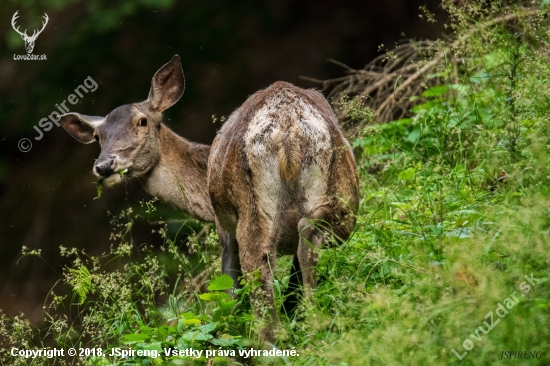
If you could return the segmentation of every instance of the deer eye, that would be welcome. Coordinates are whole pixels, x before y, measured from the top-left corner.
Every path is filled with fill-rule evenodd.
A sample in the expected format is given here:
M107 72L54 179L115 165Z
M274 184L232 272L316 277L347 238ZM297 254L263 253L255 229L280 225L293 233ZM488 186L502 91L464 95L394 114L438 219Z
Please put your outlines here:
M146 126L147 126L147 118L141 118L138 123L138 125L143 127Z

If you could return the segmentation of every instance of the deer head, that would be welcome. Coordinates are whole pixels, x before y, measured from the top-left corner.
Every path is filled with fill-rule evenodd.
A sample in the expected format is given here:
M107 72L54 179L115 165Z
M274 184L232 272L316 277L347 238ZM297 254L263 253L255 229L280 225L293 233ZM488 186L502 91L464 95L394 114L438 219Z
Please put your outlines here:
M115 109L105 117L97 117L87 116L76 113L69 113L62 116L59 122L64 129L77 140L86 144L98 141L101 146L101 152L93 167L94 174L103 180L103 184L108 187L123 181L123 175L130 178L136 178L145 175L157 164L161 155L159 137L162 119L162 112L170 107L178 101L183 93L185 85L184 77L179 56L175 55L172 60L160 68L153 77L148 99L139 103L123 105Z
M34 29L32 36L28 36L26 32L27 30L23 32L19 31L19 26L16 27L16 20L18 17L18 11L16 11L12 18L11 24L14 30L19 34L20 34L25 43L26 52L31 54L34 48L35 42L38 36L44 29L47 24L49 19L46 13L44 15L44 21L42 27L39 31Z

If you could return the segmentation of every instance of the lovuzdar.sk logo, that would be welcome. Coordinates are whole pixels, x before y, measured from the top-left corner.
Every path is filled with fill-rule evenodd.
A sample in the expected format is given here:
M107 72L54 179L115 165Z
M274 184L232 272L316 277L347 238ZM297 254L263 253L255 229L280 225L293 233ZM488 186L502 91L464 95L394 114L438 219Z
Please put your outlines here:
M14 60L45 60L47 59L45 54L41 55L36 55L32 54L35 46L36 39L42 32L45 28L47 24L49 19L48 15L44 12L42 27L40 30L35 29L30 37L27 33L27 29L23 32L19 31L19 26L16 25L16 21L19 16L17 10L13 16L11 22L12 27L22 38L24 42L27 53L26 55L18 55L14 54Z

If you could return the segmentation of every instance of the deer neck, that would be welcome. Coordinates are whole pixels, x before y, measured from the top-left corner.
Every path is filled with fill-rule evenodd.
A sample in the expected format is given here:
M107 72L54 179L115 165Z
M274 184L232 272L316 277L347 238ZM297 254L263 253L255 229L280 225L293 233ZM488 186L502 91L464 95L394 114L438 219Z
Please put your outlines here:
M161 123L160 132L160 158L158 162L144 178L142 182L145 190L150 194L159 198L177 208L187 212L193 216L208 222L214 222L214 213L207 187L207 166L210 146L191 142L179 136Z

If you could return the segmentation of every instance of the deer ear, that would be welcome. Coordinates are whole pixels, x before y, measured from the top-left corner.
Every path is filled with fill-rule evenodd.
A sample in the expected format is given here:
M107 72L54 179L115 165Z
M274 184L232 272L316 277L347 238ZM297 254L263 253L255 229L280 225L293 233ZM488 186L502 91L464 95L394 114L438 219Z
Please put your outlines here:
M171 61L160 68L153 77L151 87L149 94L148 101L151 107L158 112L162 112L176 103L181 97L185 88L185 81L181 65L181 61L179 55L174 55Z
M88 144L95 141L93 134L96 128L104 121L105 117L89 116L83 115L76 113L69 113L61 116L59 122L64 129L74 138L82 143Z

